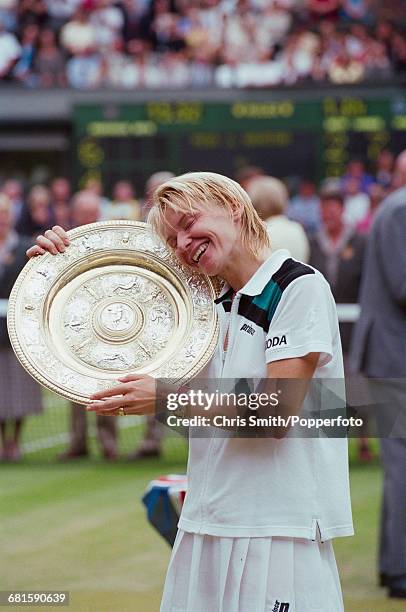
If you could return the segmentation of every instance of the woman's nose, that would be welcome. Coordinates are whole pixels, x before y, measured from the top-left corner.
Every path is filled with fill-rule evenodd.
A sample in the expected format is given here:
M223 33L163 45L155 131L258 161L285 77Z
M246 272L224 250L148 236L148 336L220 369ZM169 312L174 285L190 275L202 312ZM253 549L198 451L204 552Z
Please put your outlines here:
M181 252L185 252L188 248L191 242L191 238L184 232L179 232L177 236L177 250Z

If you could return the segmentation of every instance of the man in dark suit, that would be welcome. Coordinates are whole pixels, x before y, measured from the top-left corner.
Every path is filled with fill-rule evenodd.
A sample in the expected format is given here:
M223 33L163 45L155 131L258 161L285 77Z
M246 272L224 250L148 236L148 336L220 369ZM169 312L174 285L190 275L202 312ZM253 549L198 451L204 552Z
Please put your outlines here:
M382 584L388 587L390 597L406 598L406 386L404 382L406 375L405 342L406 338L406 149L398 156L395 183L399 188L390 194L380 206L373 224L368 247L360 295L361 315L353 335L350 364L353 371L360 371L370 378L371 399L377 406L377 424L381 442L381 450L384 473L384 484L380 543L379 566ZM378 384L377 379L385 379L384 384Z

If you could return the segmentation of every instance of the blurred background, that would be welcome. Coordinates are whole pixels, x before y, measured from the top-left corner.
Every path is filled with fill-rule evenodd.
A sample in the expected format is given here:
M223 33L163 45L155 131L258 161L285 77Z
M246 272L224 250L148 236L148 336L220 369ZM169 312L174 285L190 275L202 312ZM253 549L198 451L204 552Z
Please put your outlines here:
M406 147L406 8L404 0L43 0L0 0L0 531L3 553L0 559L0 589L70 590L73 610L157 610L170 549L148 523L140 500L149 482L161 474L186 472L187 445L184 439L163 434L151 420L94 418L83 414L83 409L39 388L19 367L10 348L5 323L8 294L25 260L23 254L38 234L56 223L66 229L108 218L144 220L152 190L171 175L196 170L218 171L235 179L249 192L260 215L267 222L274 247L289 247L293 256L314 265L327 276L338 304L346 363L354 324L359 316L358 297L371 225L382 202L406 183L395 160ZM367 421L361 438L350 442L351 476L356 536L335 542L348 612L404 610L401 600L389 600L378 583L377 548L382 476L378 442Z

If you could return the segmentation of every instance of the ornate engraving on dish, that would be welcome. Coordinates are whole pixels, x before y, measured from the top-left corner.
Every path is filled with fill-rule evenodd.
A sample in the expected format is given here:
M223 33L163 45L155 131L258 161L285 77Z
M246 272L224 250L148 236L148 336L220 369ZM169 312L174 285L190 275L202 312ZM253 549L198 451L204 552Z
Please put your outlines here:
M70 231L71 244L65 253L54 256L48 254L30 261L21 273L11 294L8 319L9 331L13 347L23 366L42 384L68 398L85 403L92 392L117 385L117 376L136 371L155 376L186 380L200 371L211 357L217 340L218 330L213 300L218 289L216 284L180 263L172 252L152 234L148 224L126 221L100 222Z

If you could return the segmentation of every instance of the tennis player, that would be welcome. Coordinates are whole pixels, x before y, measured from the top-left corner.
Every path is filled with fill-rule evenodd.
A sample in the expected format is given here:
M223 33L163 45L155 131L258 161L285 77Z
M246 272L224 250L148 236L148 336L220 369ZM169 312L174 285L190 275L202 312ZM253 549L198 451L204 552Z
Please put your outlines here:
M280 437L191 437L188 466L188 488L164 588L161 612L340 612L344 609L332 538L353 534L349 489L347 439L327 437L311 438L285 436ZM216 303L220 326L220 339L214 355L205 372L207 378L304 379L342 379L344 374L338 323L334 301L328 284L318 271L291 258L286 250L272 251L265 224L258 217L246 192L234 181L215 173L189 173L169 180L156 190L149 218L153 227L184 264L203 273L224 278L224 287ZM95 394L88 409L100 414L151 414L155 411L157 382L147 376L128 375L112 390ZM70 241L61 227L55 227L37 238L37 244L26 251L29 256L64 250Z

